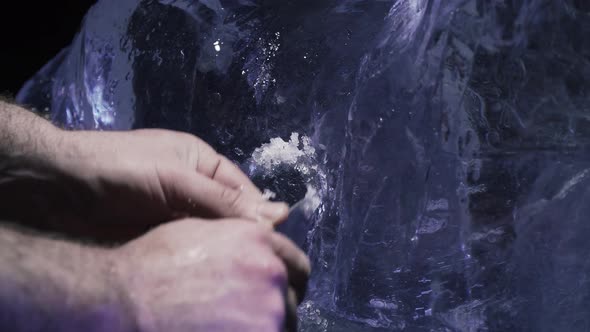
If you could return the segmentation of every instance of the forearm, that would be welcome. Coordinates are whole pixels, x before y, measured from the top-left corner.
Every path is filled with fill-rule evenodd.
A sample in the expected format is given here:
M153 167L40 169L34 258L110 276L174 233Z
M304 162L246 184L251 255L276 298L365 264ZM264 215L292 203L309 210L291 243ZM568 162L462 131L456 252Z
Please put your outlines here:
M85 192L79 189L76 180L72 178L69 168L75 158L73 155L76 150L70 140L66 139L66 132L54 126L48 121L17 105L7 103L0 100L0 219L16 221L39 230L47 230L62 231L65 222L78 217L75 209L81 205L85 198Z
M48 121L25 109L17 105L8 103L0 100L0 157L4 160L10 160L24 157L51 160L53 153L52 148L60 143L62 130L54 126Z
M72 331L118 331L134 331L125 300L117 288L117 283L111 279L111 266L107 249L89 247L63 241L25 234L0 225L0 311L0 331L49 331L53 332Z

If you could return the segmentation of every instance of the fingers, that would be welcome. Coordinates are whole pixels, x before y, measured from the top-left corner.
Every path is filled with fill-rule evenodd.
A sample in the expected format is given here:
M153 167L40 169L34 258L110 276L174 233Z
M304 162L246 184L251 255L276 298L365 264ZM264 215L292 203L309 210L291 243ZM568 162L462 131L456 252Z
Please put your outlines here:
M206 176L230 187L235 189L242 188L246 193L261 195L260 191L238 167L225 157L217 153L214 149L201 139L191 134L177 132L159 129L142 129L133 131L134 136L140 137L141 141L148 142L160 142L159 149L175 150L173 148L180 150L181 159L186 159L194 170Z
M285 330L288 332L297 332L297 311L298 305L303 301L307 287L307 283L311 270L309 259L293 242L281 234L273 232L270 236L270 245L277 256L282 259L287 269L288 281L288 285L285 301L286 310L285 323Z
M234 189L196 172L188 172L180 170L160 175L160 183L169 206L175 211L203 217L222 218L242 218L271 225L276 224L287 218L288 213L288 206L283 203L270 202L263 199L258 195L249 194L246 190Z
M296 292L292 287L288 287L287 294L285 299L286 303L285 322L285 328L287 332L296 332L298 323L297 317L297 313L298 303Z
M261 195L260 191L242 171L233 163L225 157L215 152L215 150L202 141L199 145L199 156L196 167L198 172L207 176L210 178L235 189L242 188L247 193Z
M311 270L309 259L293 242L281 234L273 232L269 238L271 247L275 253L285 264L288 274L289 284L293 287L296 304L301 303L305 295L308 280Z
M284 326L286 331L297 332L297 308L304 298L308 280L311 270L310 262L306 254L297 247L293 242L283 235L265 227L248 223L238 219L227 219L216 223L212 225L225 225L232 224L231 229L237 237L234 241L254 240L261 245L260 250L247 250L250 255L241 254L236 264L242 265L242 273L249 271L265 271L265 275L270 276L273 285L278 286L282 289L284 298ZM244 269L244 266L254 266L255 270Z

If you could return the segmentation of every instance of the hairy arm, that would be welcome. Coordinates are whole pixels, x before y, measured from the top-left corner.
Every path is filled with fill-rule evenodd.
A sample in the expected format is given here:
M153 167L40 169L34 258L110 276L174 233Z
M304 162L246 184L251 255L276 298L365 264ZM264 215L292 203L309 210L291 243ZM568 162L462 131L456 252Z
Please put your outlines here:
M60 144L60 136L61 130L53 125L49 122L33 113L17 105L8 103L0 100L0 157L5 160L10 159L27 157L28 158L51 159L53 154L51 150L56 145Z
M111 275L108 249L96 248L24 233L0 224L0 301L0 330L17 332L32 331L64 332L75 331L133 331L133 325L127 319L128 310L114 282L109 279Z
M57 225L73 219L69 213L75 213L84 203L86 192L84 188L74 182L63 165L65 151L71 150L73 145L65 140L66 132L54 126L48 121L17 105L8 103L0 100L0 218L7 220L12 220L39 230L57 230L61 228Z
M131 324L123 319L127 311L125 303L115 285L110 279L109 250L101 248L86 246L21 231L0 222L0 303L0 331L32 331L64 332L75 331L132 331ZM0 206L4 217L27 215L38 218L38 214L47 214L50 210L43 211L22 202L31 202L20 197L30 196L34 202L36 194L51 205L55 203L50 192L38 189L41 182L59 182L59 175L55 167L56 154L53 150L61 145L61 130L42 118L18 106L0 101L0 189Z
M207 218L239 218L272 225L279 223L288 216L287 204L266 201L258 189L239 168L196 136L167 130L142 130L113 132L71 131L59 129L44 119L16 105L0 102L0 219L17 221L39 230L61 232L71 236L91 238L97 240L123 242L136 237L155 225L184 216Z

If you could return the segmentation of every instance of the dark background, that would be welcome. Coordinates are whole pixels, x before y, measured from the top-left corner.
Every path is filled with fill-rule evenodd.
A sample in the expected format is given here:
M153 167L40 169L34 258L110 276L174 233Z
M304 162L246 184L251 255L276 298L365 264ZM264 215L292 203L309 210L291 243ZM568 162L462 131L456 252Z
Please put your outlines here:
M56 54L70 43L78 29L86 11L95 1L87 0L61 0L25 1L21 0L16 2L6 0L0 7L0 94L14 95L26 80L30 77Z

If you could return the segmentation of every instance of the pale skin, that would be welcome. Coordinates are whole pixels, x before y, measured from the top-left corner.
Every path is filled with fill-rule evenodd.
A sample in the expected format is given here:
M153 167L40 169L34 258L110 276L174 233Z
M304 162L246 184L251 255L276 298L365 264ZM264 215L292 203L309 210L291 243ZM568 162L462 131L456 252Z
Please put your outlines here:
M274 232L272 226L286 218L288 211L286 204L265 202L258 190L239 169L199 139L191 135L159 130L108 133L90 132L66 132L15 105L0 102L0 219L11 220L40 229L105 241L116 240L125 244L108 247L96 247L21 231L0 224L0 330L17 331L282 331L286 321L293 323L297 303L301 298L310 269L309 259L290 240Z
M0 199L0 216L23 221L47 219L49 224L69 225L74 233L90 229L94 238L97 231L109 230L115 225L120 233L122 227L138 230L183 216L194 216L214 218L239 217L271 225L285 219L289 208L283 203L270 203L263 199L260 192L236 166L197 137L187 134L163 130L142 130L126 132L73 132L60 130L41 118L14 105L0 102L0 185L0 198L10 198L5 200ZM40 198L30 192L43 193Z

